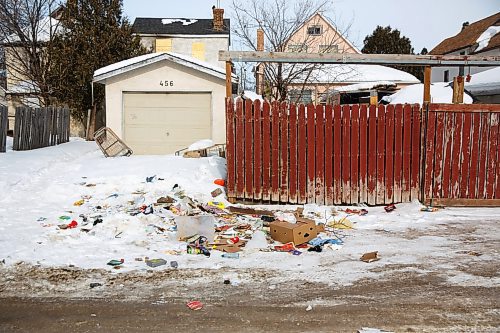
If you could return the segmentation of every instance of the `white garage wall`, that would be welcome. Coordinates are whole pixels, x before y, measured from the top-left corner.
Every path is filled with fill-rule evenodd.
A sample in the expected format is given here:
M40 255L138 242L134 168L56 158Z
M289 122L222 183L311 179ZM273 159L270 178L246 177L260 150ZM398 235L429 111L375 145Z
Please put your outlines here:
M147 66L107 79L106 84L106 126L112 129L118 136L123 138L123 92L210 92L212 96L212 135L211 139L216 143L225 143L225 80L198 71L166 60L161 62ZM169 85L171 81L174 85ZM187 94L186 98L190 98ZM163 86L159 84L162 82Z

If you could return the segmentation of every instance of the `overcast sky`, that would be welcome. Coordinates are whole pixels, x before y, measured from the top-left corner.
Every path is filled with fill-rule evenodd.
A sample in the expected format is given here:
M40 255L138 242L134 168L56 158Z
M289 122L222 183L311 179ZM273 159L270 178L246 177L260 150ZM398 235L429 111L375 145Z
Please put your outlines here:
M377 25L385 26L389 25L400 30L402 34L410 39L416 52L420 52L423 47L427 47L429 51L441 41L458 33L464 21L474 22L500 11L500 0L333 0L333 10L326 15L334 19L339 27L347 27L350 23L349 38L357 47L362 48L364 37L372 32ZM137 17L189 18L211 18L211 7L218 2L215 0L124 0L124 12L133 21ZM227 10L225 16L231 18L231 0L219 0L221 7Z

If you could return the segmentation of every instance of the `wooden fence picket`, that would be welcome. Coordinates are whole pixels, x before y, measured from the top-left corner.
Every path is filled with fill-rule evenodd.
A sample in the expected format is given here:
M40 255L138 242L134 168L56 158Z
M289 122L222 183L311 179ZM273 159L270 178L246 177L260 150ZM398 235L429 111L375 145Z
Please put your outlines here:
M6 107L2 106L0 106L0 153L5 153L6 151L6 142L8 127L9 122L8 115L8 111Z
M464 202L468 200L497 202L500 191L500 171L499 126L500 108L493 106L455 106L432 104L423 112L419 105L360 106L356 105L301 105L236 100L227 102L226 122L228 181L228 196L231 201L240 200L281 203L315 203L321 205L366 203L370 205L406 202L417 199ZM19 110L27 117L19 117L23 127L29 117L29 110ZM56 127L65 119L56 114ZM45 119L35 114L33 119ZM27 126L24 132L29 132L31 126ZM67 139L63 132L61 140Z

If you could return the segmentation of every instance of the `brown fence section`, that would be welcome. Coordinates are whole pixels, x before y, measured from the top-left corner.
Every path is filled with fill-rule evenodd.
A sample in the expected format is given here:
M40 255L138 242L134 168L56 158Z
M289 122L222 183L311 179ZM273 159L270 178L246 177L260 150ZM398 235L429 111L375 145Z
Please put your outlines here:
M8 116L8 112L6 107L0 105L0 153L5 153L6 151L6 140L8 128L8 121L9 123Z
M478 104L466 105L430 104L425 114L426 129L424 133L425 150L423 168L424 184L423 188L424 200L427 204L440 205L485 205L500 206L500 132L499 128L500 118L500 105L484 105Z
M319 105L300 105L243 100L227 99L226 117L227 157L228 176L227 187L229 199L281 203L351 204L364 202L372 205L411 201L419 198L420 173L421 114L419 105L372 106L360 105L327 106Z
M70 114L69 109L65 108L46 107L37 109L25 107L16 107L13 147L14 150L28 150L61 144L69 141L70 121Z

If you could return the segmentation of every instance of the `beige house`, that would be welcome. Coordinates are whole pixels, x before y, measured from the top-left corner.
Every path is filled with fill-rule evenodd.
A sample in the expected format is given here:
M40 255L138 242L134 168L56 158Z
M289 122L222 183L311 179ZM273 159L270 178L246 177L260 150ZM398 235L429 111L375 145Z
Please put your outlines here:
M219 50L228 50L230 43L230 20L223 18L224 10L220 8L213 8L213 19L160 18L136 18L133 25L133 33L140 36L142 45L154 52L172 52L187 55L204 62L224 67L224 62L219 62L218 57Z
M211 139L216 143L225 143L225 70L214 65L189 56L168 52L148 54L120 62L97 70L94 74L94 82L105 84L106 102L106 126L110 128L132 148L135 154L168 154L187 147L193 142L203 139Z
M362 54L342 33L337 30L333 23L320 13L316 13L310 18L298 29L292 34L286 44L285 49L289 52L325 53L339 53Z
M312 102L317 103L326 100L336 87L349 86L375 87L381 85L395 85L395 89L421 82L411 74L395 69L377 65L320 65L315 68L309 66L311 70L306 71L295 78L293 82L288 85L288 98L294 102L308 103ZM291 35L285 45L285 51L290 52L319 53L336 53L361 54L360 50L353 45L342 32L338 30L332 22L320 13L316 13ZM264 90L264 64L260 64L256 70L257 93L261 95ZM298 66L307 66L303 65L288 65L296 72ZM364 93L370 96L371 90L367 89ZM263 45L259 41L257 45ZM284 71L288 70L285 65ZM347 93L344 88L343 93Z

